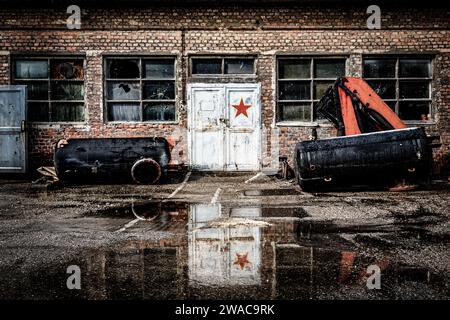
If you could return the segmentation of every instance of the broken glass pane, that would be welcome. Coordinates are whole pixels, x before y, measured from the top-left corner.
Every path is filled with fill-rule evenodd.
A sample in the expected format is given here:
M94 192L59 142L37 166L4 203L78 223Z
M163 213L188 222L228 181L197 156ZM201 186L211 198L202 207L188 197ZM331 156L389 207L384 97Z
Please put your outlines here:
M175 121L175 103L149 103L144 106L143 118L144 116L144 121Z
M395 78L395 69L396 59L364 59L364 78Z
M399 77L430 77L430 59L400 59L399 64Z
M107 77L114 79L135 79L140 78L139 60L135 59L107 59Z
M429 82L427 81L400 81L399 85L400 97L401 99L414 98L428 98L430 97L429 88Z
M174 59L153 59L149 60L143 60L145 73L144 76L146 78L166 78L173 79L175 75Z
M24 82L14 82L17 84L22 85L26 85L27 87L27 96L28 100L48 100L48 82L46 81L31 81L27 82L23 81Z
M314 62L314 78L336 78L340 76L345 76L345 60L329 59L315 59Z
M137 82L107 82L107 96L109 100L140 100L141 91L140 88L140 84Z
M144 100L171 100L175 99L175 88L174 81L154 81L150 82L146 82L144 85Z
M199 58L198 58L194 59L192 59L192 74L222 74L222 59Z
M47 60L17 60L15 63L15 78L22 79L37 79L48 78L48 64Z
M293 79L310 78L311 76L310 72L311 66L311 60L307 59L279 59L278 64L278 73L280 79Z
M284 103L279 103L279 121L304 121L311 122L311 104Z
M325 93L328 88L333 85L333 82L327 82L317 81L315 82L314 83L314 99L321 99Z
M396 82L394 81L385 81L379 80L381 81L375 80L377 81L367 81L371 88L383 99L395 99L396 97Z
M108 121L140 121L141 118L140 113L141 108L140 104L130 103L108 103Z
M399 115L401 119L406 120L420 120L425 121L430 120L430 106L428 102L405 101L401 101L399 104Z
M69 79L82 80L84 76L83 67L83 60L69 60L71 61L55 59L51 61L51 71L52 79L62 80Z
M84 121L84 104L80 103L51 103L51 118L52 122L80 122Z
M253 74L254 72L254 59L238 59L232 58L234 59L225 59L225 74Z
M28 115L28 121L43 122L49 122L49 104L47 103L35 102L28 102L28 107L27 111Z
M279 81L279 100L310 100L311 98L310 85L310 81Z
M84 100L84 86L83 82L73 82L55 81L51 81L51 100Z

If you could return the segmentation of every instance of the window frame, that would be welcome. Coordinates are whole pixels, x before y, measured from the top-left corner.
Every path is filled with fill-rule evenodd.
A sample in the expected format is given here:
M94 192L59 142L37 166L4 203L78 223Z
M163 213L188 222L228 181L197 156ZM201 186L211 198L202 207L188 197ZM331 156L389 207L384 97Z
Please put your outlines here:
M366 81L391 81L395 82L395 99L382 99L386 102L395 102L395 108L394 112L400 117L399 112L399 108L400 102L428 102L429 106L429 114L430 116L428 120L408 120L400 119L407 124L430 124L434 123L433 100L433 94L434 62L434 56L429 54L419 55L399 55L379 54L377 55L363 55L362 60L362 78ZM372 60L370 59L385 60L395 60L395 74L393 78L366 78L364 75L364 64L365 60ZM402 59L412 59L429 60L429 77L409 77L411 78L400 77L399 71L400 61ZM428 91L429 95L428 98L400 98L400 81L428 81Z
M85 55L81 54L53 54L32 54L25 53L21 54L15 54L11 56L11 68L10 73L11 79L10 84L19 84L23 85L27 82L43 83L47 83L48 88L47 95L47 99L33 99L31 100L27 97L27 121L33 124L40 125L59 125L72 124L77 125L82 124L86 124L88 116L87 114L86 97L86 68L87 64ZM83 69L83 80L71 79L58 80L52 79L51 72L51 62L55 60L78 60L82 61ZM60 100L51 98L52 92L52 81L75 82L82 83L83 87L83 100ZM72 120L66 121L51 121L52 107L52 103L58 104L59 103L83 103L83 120L79 121ZM36 79L16 78L16 65L17 61L42 61L47 59L47 78ZM33 121L28 118L29 109L28 104L31 103L47 103L49 108L49 121Z
M135 55L112 54L102 56L103 74L103 104L104 122L110 124L178 124L178 105L177 101L178 91L178 79L177 68L178 60L176 55ZM107 61L110 59L116 60L120 59L127 60L139 60L139 78L135 78L131 79L127 78L120 79L107 77L108 71ZM108 119L108 103L135 103L138 102L140 106L140 121L125 121L127 120L112 121ZM140 87L140 100L112 100L108 99L108 84L115 82L138 82ZM154 81L174 81L174 99L157 99L151 100L147 99L143 99L143 83ZM174 66L174 74L173 78L145 78L143 68L142 70L144 60L162 60L164 59L172 59ZM173 120L161 121L150 120L146 121L143 120L144 110L144 104L147 103L174 103L175 115Z
M314 105L321 99L314 99L314 82L326 81L335 82L337 77L331 78L314 78L314 60L342 60L344 63L344 76L347 72L349 55L276 55L275 78L275 88L276 121L276 125L281 126L309 126L326 125L327 123L325 119L314 119ZM279 100L279 81L310 81L310 100ZM279 60L310 60L310 67L309 78L299 78L279 79L279 73L280 69L279 64ZM299 120L281 120L280 115L280 109L279 107L280 103L289 103L310 104L311 112L311 121Z
M189 72L189 76L195 78L250 78L248 77L255 78L257 75L257 56L249 54L245 55L193 55L189 56L189 66L188 70ZM196 59L221 59L221 73L213 74L201 74L193 73L193 69L194 63L192 61ZM225 59L244 59L248 60L253 59L253 73L236 74L234 73L225 73Z

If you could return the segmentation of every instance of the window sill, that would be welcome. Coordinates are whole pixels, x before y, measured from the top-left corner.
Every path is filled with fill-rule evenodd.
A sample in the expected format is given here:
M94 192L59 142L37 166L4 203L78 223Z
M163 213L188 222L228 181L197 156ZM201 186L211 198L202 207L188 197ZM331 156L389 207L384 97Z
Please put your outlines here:
M108 121L104 123L106 124L105 125L149 125L157 125L161 124L166 125L178 125L181 123L174 121L144 121Z
M278 122L277 121L276 126L281 127L322 127L329 128L327 127L332 127L334 126L330 123L322 122L311 122L293 121L284 121L280 122Z
M326 128L330 127L334 127L333 124L324 122L313 122L291 121L282 121L276 123L276 126L281 127L317 127L321 128L322 127ZM404 123L408 126L431 126L436 125L436 121L430 121L410 120L412 121L403 120Z
M75 126L84 126L89 124L86 122L36 122L28 121L28 125L34 127L43 127L62 126L66 125Z
M435 125L436 123L435 121L431 120L426 121L416 120L402 120L407 126L420 125Z
M228 73L226 74L190 74L190 77L196 78L199 77L199 78L206 77L204 78L211 77L252 77L257 77L257 74L255 73L236 73L234 74Z

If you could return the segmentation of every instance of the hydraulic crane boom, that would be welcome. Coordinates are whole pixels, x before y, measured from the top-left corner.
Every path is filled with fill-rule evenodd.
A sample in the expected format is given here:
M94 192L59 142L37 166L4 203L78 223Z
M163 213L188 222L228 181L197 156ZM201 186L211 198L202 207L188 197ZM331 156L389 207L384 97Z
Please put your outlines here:
M406 126L396 114L375 92L363 79L352 77L342 77L337 79L335 85L329 88L325 94L323 99L317 104L317 112L322 114L337 126L339 136L350 135L380 131L406 128Z

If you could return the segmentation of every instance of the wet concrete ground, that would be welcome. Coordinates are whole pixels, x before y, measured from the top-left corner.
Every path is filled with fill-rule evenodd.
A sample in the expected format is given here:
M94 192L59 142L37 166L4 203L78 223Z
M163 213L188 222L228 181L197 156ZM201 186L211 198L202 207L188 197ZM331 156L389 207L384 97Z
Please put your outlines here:
M293 183L265 176L249 181L255 174L221 175L191 173L187 180L152 186L126 185L87 185L69 186L53 191L33 187L26 181L0 181L0 299L11 299L274 299L450 299L449 211L450 193L449 188L398 193L379 192L340 192L317 194L302 193ZM78 265L81 271L81 290L69 290L66 286L68 265ZM381 289L368 289L367 267L376 265L381 271Z

